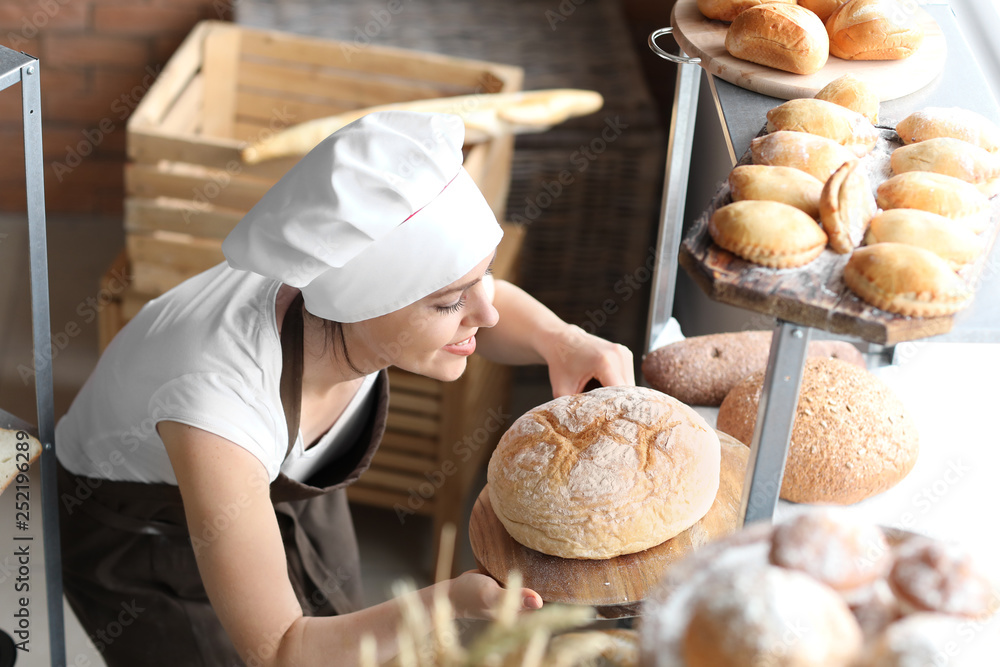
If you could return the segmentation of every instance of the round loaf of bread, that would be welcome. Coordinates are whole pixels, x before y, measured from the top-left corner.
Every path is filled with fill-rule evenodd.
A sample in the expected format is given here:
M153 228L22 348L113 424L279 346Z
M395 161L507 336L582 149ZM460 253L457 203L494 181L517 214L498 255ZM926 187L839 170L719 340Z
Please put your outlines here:
M706 515L718 494L722 448L716 432L692 409L673 398L647 387L603 387L586 393L560 397L532 409L521 416L501 438L488 464L488 487L492 507L512 538L522 545L552 556L576 559L606 559L651 548L685 531Z
M836 359L808 359L805 364L780 497L791 502L806 503L852 504L892 488L909 473L916 461L919 448L916 424L903 404L890 387L870 372ZM734 387L718 409L717 428L749 445L752 440L764 374L759 372L748 377Z

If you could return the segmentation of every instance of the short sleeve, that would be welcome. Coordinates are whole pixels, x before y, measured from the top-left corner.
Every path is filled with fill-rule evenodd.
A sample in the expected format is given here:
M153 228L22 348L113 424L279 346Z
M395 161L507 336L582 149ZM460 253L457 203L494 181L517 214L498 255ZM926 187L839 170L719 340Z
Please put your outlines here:
M155 423L162 421L174 421L196 427L226 439L245 449L261 461L272 481L279 475L281 463L287 450L287 428L279 399L270 400L249 389L237 378L228 377L219 373L197 373L183 375L170 381L157 390L150 399L149 413Z

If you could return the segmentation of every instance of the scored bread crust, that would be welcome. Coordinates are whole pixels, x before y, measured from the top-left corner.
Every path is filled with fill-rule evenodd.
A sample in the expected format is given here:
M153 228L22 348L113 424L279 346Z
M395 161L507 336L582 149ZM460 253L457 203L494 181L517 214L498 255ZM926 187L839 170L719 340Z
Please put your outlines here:
M706 515L718 493L722 450L718 435L693 409L662 393L645 387L604 387L582 394L561 397L525 412L501 438L490 460L487 473L489 496L495 513L513 539L526 547L554 556L572 559L606 559L651 548L685 531Z
M834 11L826 21L831 55L848 60L898 60L910 57L920 48L924 39L924 32L905 6L895 0L849 0Z
M820 70L826 64L829 53L829 38L824 26L816 14L796 4L765 3L745 10L736 16L730 25L725 38L725 48L730 55L740 59L797 74L812 74Z
M913 317L933 317L950 315L968 306L972 299L972 292L945 260L929 250L906 244L884 242L861 248L854 251L845 266L843 276L844 283L863 300L885 311Z

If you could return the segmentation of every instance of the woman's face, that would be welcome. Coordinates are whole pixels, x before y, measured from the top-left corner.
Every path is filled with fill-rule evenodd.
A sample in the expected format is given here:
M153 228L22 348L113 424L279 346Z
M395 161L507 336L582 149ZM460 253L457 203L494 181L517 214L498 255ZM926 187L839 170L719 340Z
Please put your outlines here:
M407 371L444 381L456 380L464 372L468 358L476 349L475 335L479 328L495 326L499 317L483 279L488 272L495 254L491 253L466 275L444 288L404 308L379 317L345 326L345 335L351 358L360 368L380 368L392 365Z

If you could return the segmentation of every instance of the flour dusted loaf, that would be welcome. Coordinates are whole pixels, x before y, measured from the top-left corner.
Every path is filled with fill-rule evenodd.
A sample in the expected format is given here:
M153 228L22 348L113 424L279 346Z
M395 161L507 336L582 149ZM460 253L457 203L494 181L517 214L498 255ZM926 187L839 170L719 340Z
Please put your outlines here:
M916 462L919 449L918 435L915 423L904 405L888 386L874 375L849 363L834 359L808 359L805 364L780 497L791 502L808 503L853 504L893 487L908 474ZM758 372L744 379L728 394L719 409L716 427L749 445L752 439L764 373Z
M746 9L734 18L726 34L725 47L729 54L740 59L796 74L812 74L820 70L826 64L829 53L829 38L822 22L816 14L796 4L765 3Z
M831 139L805 132L778 130L753 139L751 143L751 156L754 164L792 167L802 170L825 183L835 170L846 162L856 157L852 151L841 144Z
M718 493L722 450L718 435L693 409L662 393L645 387L604 387L586 393L561 397L532 409L521 416L501 438L488 464L488 488L492 507L512 538L522 545L553 556L576 559L606 559L655 547L691 527L708 512Z
M982 115L967 109L956 107L928 107L912 113L897 124L896 130L902 142L908 144L924 141L936 137L951 137L972 143L992 153L1000 152L1000 127Z
M651 387L668 394L688 405L718 406L732 388L746 376L766 368L773 332L761 330L720 333L690 337L653 350L642 359L642 374ZM864 368L864 358L858 348L844 341L828 341L814 340L809 342L808 353L809 357L829 357L841 359Z
M835 103L815 98L799 98L790 100L771 109L766 113L767 123L766 128L768 132L783 130L809 133L833 140L849 149L859 157L863 157L874 148L880 136L876 127L862 114Z

